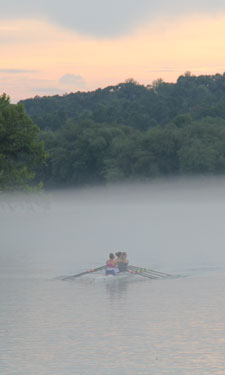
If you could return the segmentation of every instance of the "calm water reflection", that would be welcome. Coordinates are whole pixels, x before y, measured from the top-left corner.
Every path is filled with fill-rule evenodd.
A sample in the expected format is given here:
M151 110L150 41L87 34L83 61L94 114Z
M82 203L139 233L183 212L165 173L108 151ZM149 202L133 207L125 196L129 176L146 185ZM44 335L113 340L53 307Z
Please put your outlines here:
M0 326L1 348L1 373L7 375L30 375L105 374L174 374L178 375L197 374L224 374L224 364L225 294L224 290L225 278L223 272L214 272L200 277L194 276L169 280L148 281L121 281L109 284L91 284L78 281L68 282L38 278L18 278L2 277L0 289L1 301Z
M221 180L217 183L194 185L178 184L146 185L133 188L99 189L88 191L53 194L49 197L38 198L38 203L21 204L20 198L9 204L0 205L0 374L7 375L162 375L224 375L225 289L224 223L225 219L225 182ZM56 276L72 274L88 268L103 265L108 251L127 250L131 263L181 275L177 278L160 280L123 280L112 283L89 283L76 280L71 282L59 280Z

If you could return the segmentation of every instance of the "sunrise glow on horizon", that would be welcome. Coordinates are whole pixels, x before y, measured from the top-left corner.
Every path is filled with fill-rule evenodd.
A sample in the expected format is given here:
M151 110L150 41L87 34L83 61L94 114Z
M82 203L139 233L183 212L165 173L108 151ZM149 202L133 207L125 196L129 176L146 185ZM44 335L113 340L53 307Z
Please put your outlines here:
M109 36L91 34L64 27L45 18L36 18L0 19L0 28L1 57L0 64L0 93L6 92L14 102L27 98L37 96L53 95L79 91L89 91L124 82L127 78L132 78L144 85L150 84L156 79L160 78L168 82L175 82L179 76L188 71L195 75L223 73L225 69L225 11L214 14L202 14L177 15L173 17L159 16L155 17L154 21L146 19L128 31Z

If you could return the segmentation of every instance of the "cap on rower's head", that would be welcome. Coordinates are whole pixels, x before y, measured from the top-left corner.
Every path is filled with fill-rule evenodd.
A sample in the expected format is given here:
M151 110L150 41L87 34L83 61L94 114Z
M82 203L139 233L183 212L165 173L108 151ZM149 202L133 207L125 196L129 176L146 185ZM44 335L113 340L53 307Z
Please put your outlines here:
M122 255L122 252L119 252L115 253L116 256L119 257Z
M126 252L122 252L122 256L125 257L127 257L127 253Z
M115 257L113 253L110 253L109 256L110 259L114 259Z

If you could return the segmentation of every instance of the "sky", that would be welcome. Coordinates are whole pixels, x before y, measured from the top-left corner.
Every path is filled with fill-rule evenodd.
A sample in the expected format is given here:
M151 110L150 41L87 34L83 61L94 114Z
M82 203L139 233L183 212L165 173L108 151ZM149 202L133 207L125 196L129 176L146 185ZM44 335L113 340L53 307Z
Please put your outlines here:
M59 95L72 92L93 90L117 84L131 78L142 84L147 85L160 78L168 82L175 82L179 76L189 71L194 75L223 73L225 69L225 0L219 0L122 0L41 0L37 1L29 0L14 0L0 1L0 95L4 92L10 96L12 102L36 96Z

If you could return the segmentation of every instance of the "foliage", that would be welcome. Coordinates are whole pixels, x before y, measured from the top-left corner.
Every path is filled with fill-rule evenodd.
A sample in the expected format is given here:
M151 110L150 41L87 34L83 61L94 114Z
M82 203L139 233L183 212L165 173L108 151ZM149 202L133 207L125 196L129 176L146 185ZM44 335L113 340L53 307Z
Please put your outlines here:
M37 168L38 176L44 181L46 186L71 186L112 181L147 179L159 176L165 176L191 174L224 174L225 170L225 75L203 76L194 76L188 72L178 78L177 83L167 83L160 79L147 86L141 85L131 79L117 85L86 93L78 92L67 95L29 99L23 102L27 112L41 128L40 138L46 143L46 148L49 155L48 165Z
M10 99L4 93L0 98L0 190L26 190L30 187L29 183L35 176L35 172L34 167L38 164L44 162L45 158L44 145L38 138L39 128L33 124L32 120L25 113L23 105L21 104L14 105L10 103Z

